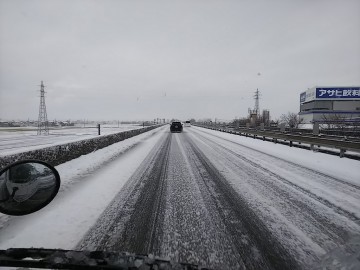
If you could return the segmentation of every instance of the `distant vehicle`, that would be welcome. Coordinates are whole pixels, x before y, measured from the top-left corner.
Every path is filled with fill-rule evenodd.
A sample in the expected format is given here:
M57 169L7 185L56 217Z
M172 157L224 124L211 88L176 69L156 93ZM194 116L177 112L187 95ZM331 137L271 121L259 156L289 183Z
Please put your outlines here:
M190 127L191 126L191 122L190 121L186 121L185 123L185 127Z
M183 127L181 122L172 122L170 127L170 131L173 132L181 132L183 131Z

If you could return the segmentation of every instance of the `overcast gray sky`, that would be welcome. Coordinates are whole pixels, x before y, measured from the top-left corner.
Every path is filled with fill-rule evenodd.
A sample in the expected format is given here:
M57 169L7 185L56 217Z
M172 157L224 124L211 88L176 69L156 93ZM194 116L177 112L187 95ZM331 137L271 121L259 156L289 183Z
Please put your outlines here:
M196 119L205 118L231 119L246 116L248 108L254 106L253 93L258 87L261 92L260 108L269 110L273 119L285 112L299 112L299 94L312 86L341 86L360 85L360 0L293 0L235 1L217 0L164 1L66 0L59 1L15 0L0 0L0 119L37 119L39 102L39 84L42 79L47 87L46 104L49 119L138 120L160 118Z

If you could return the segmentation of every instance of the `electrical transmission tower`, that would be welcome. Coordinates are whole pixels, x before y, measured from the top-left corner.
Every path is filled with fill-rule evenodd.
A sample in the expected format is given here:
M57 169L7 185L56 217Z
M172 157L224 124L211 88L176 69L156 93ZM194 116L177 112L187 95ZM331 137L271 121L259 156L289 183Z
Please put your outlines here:
M261 114L260 113L259 102L260 97L260 93L258 89L255 92L254 98L255 100L255 105L254 110L257 115Z
M49 130L47 116L45 101L45 93L43 81L41 81L40 100L39 113L38 120L38 124L37 135L47 135L49 134Z

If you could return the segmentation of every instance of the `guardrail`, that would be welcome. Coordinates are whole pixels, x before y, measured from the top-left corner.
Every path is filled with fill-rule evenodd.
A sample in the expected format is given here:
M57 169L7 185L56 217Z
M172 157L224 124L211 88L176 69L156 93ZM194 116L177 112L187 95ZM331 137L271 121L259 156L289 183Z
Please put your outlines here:
M218 128L210 127L205 125L197 124L193 124L197 126L229 133L247 137L251 137L255 139L260 139L266 141L288 145L291 147L295 147L317 151L349 158L360 160L360 156L348 154L347 155L346 151L351 151L356 152L360 154L360 142L343 139L323 138L321 134L320 136L310 134L300 135L267 131L263 130L254 130L244 129L238 130L222 128ZM332 148L340 151L338 153L334 152L327 149L320 149L320 147Z
M334 130L320 129L319 132L323 137L332 138L337 138L341 139L345 137L349 140L360 142L360 130L355 130L351 131L347 130ZM288 133L295 134L295 135L300 133L303 135L307 134L312 135L313 135L313 130L311 129L305 129L293 128L285 127L284 133ZM282 132L281 128L275 127L264 127L265 132L266 131L278 133ZM215 125L217 126L212 125L211 127L219 128L224 129L235 129L234 126L222 125ZM255 130L259 130L256 128L248 128L245 126L241 126L236 129L239 130L248 130L246 129Z

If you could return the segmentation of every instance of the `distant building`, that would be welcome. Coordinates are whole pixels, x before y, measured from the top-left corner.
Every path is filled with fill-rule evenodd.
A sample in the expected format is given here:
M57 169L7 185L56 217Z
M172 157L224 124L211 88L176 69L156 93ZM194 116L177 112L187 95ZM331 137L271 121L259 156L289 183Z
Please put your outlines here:
M303 119L304 123L308 123L336 121L340 119L343 121L354 121L354 119L360 119L360 87L355 87L313 87L300 94L300 109L299 116Z
M262 122L263 122L265 126L269 126L270 124L270 111L268 110L263 110L262 115Z

